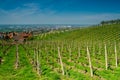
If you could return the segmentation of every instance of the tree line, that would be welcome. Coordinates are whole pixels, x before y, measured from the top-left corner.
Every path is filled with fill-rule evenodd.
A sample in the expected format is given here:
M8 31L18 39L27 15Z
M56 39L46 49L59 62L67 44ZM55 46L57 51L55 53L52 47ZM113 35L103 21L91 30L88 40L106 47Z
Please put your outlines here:
M102 20L100 24L104 25L107 24L120 24L120 19L115 19L117 20L113 20L103 21Z

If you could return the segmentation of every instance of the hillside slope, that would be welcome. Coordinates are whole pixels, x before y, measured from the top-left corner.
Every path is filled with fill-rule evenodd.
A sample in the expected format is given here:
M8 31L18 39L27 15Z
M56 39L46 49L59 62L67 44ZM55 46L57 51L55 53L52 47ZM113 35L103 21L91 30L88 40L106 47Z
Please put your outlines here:
M82 28L69 31L63 32L56 33L58 32L49 34L43 36L42 39L45 40L45 39L48 40L76 40L89 42L91 41L95 42L93 41L110 41L114 40L119 41L120 39L120 25L118 24L113 24L111 25L97 26L85 28Z
M34 40L26 42L25 44L19 44L18 46L18 66L16 70L15 65L15 64L17 60L16 56L17 56L16 52L17 50L17 45L9 44L3 44L3 42L0 42L1 46L0 47L0 57L2 57L3 61L0 65L0 80L85 80L110 80L114 79L115 80L119 80L120 78L119 73L120 75L120 61L119 63L120 58L120 54L117 54L117 68L116 65L115 47L116 45L116 52L120 52L120 25L112 24L114 25L96 26L84 28L74 29L66 31L56 31L39 35L34 38ZM93 72L93 77L91 77L90 72L88 58L86 48L87 47L89 48L92 66ZM107 70L104 68L106 68L105 63L106 65L105 56L105 44L107 47L107 53L108 51L107 57L108 61L107 65ZM60 60L63 64L63 70L61 70L61 64ZM61 57L62 61L60 59L60 55ZM64 71L64 74L62 74L63 72ZM59 55L57 54L60 53Z

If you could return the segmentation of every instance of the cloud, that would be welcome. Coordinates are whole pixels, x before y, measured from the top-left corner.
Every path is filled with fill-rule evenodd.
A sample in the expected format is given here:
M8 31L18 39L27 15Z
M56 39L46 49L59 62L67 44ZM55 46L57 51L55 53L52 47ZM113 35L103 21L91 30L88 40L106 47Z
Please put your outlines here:
M23 4L23 6L31 8L38 8L39 6L39 4L35 3L25 3L27 4Z
M54 10L52 10L48 7L44 8L40 8L42 7L38 4L36 3L26 3L28 4L24 4L22 7L18 7L14 9L10 10L6 11L8 10L0 9L0 24L55 24L53 23L58 24L96 24L103 20L107 20L120 18L120 13L93 13L89 14L85 13L76 13L78 14L72 13L74 14L70 13L61 13Z

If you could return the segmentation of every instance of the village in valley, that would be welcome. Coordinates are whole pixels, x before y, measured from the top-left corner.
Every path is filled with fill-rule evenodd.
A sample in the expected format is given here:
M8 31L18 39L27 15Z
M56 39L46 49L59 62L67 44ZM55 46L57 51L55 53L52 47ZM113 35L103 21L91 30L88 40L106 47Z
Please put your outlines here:
M66 30L69 30L75 28L79 28L79 26L83 26L85 25L80 25L76 24L78 25L70 24L39 24L35 25L31 24L31 25L29 24L27 25L0 25L0 39L5 41L10 42L10 41L22 43L28 40L34 39L32 38L36 35L37 35L50 32L55 31L59 30L57 31L62 31L62 32Z

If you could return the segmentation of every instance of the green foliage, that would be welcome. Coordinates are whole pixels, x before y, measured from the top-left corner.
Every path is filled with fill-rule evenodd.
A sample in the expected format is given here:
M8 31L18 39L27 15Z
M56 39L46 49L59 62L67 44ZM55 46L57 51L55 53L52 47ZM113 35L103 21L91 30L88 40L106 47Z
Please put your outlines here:
M120 29L119 24L114 24L112 25L96 26L84 28L77 29L73 29L68 31L62 32L57 31L52 33L45 33L34 37L33 40L28 41L24 44L19 44L19 65L17 69L15 69L16 53L16 45L12 45L9 49L9 45L1 46L0 47L0 56L2 56L3 60L4 60L0 66L0 80L99 80L103 79L110 80L114 79L115 80L119 80L120 78L119 76L120 72L120 65L118 61L118 66L116 69L115 65L115 61L114 46L116 41L116 46L118 54L120 51L120 46L119 48L120 42L119 44L120 38ZM90 77L90 72L86 49L87 45L89 47L90 55L92 63L93 71L93 77ZM105 56L104 51L105 53L104 45L106 44L107 46L108 60L108 70L105 70ZM62 75L61 65L60 64L60 60L58 56L58 47L60 47L60 52L65 72L65 75ZM37 57L38 56L39 68L40 70L39 69L40 74L38 76L36 69ZM80 57L78 57L78 52L79 54L78 48L80 48ZM120 56L120 54L119 53L118 56L118 60ZM2 41L0 41L0 44L2 44ZM35 50L37 51L35 53L34 49Z
M120 19L115 19L117 20L113 20L103 21L101 23L102 25L113 24L120 24Z

